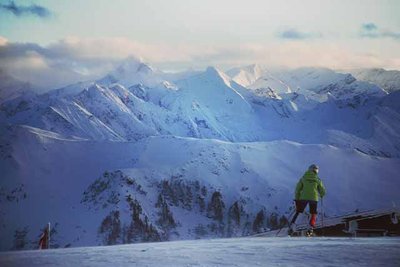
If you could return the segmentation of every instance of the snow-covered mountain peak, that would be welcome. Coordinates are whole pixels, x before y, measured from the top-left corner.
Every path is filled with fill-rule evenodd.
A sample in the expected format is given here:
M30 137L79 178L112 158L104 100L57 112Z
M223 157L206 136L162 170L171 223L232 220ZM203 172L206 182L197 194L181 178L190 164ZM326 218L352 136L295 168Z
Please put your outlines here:
M155 69L146 63L142 59L138 59L134 57L130 57L125 60L114 70L101 79L97 81L99 84L108 86L114 83L119 83L125 87L129 87L136 84L144 84L145 86L154 87L159 85L166 80L163 78L164 74L160 71Z
M372 97L382 97L387 93L378 86L357 80L352 74L338 72L325 68L303 67L297 69L273 72L273 76L284 82L291 90L302 94L319 102L325 102L328 98L327 93L328 93L342 103L340 105L346 105L357 106L364 103L368 99Z
M263 75L264 71L258 64L254 64L247 66L243 67L235 68L232 69L227 71L227 73L232 79L233 80L239 84L246 87L252 84Z
M385 90L390 93L400 90L400 71L396 70L387 70L380 68L374 68L372 69L359 69L350 71L358 80L373 83L379 86Z
M32 89L32 85L27 82L24 82L17 79L6 73L2 70L0 68L0 104L5 101L13 99L18 97L28 92Z
M245 90L245 88L236 83L227 75L222 71L214 67L208 67L205 71L199 74L185 78L176 82L177 86L182 89L185 89L185 91L191 91L196 92L197 97L203 95L205 99L209 98L212 93L215 98L219 91L223 95L227 94L231 94L227 92L231 92L240 95L237 91Z
M260 65L256 64L252 64L252 65L247 66L242 69L242 71L245 71L249 73L254 75L256 77L260 77L265 71Z
M130 75L137 72L149 73L155 71L152 67L145 63L143 61L141 58L136 58L132 56L129 57L123 61L121 65L117 67L116 71L115 69L115 74L124 75Z
M104 93L106 89L107 88L105 88L100 85L96 83L94 83L85 90L86 91L88 96L93 97L97 96L100 93Z
M293 89L301 88L302 89L312 90L319 89L320 86L323 85L336 83L345 79L348 74L337 73L332 70L324 68L303 67L296 69L277 73L274 75L283 80Z
M210 66L206 69L205 73L211 76L224 76L224 75L226 76L222 71L215 67L211 66Z
M252 84L248 85L248 88L251 89L258 91L262 94L266 91L269 92L269 91L273 91L274 93L281 94L291 93L292 91L290 87L283 81L275 77L270 73L268 72L263 72L265 73L252 83Z
M110 99L106 101L110 101L115 102L121 102L117 99L117 95L121 94L125 94L129 92L122 86L118 84L114 84L110 87L103 86L96 83L94 83L79 94L77 97L79 99L85 104L91 103L95 103L97 109L100 109L103 104L104 106L104 99Z
M220 70L215 67L208 67L205 72L203 78L210 81L220 82L222 81L225 85L230 86L230 81L231 79L224 73Z

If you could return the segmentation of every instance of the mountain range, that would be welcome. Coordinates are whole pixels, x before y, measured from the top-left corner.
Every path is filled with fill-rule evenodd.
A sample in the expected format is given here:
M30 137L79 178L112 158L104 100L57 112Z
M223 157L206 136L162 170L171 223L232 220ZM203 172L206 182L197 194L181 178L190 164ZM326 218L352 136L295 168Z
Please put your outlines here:
M327 188L324 211L326 217L360 209L370 209L390 206L399 201L400 141L400 92L395 72L377 71L372 75L359 71L352 74L323 68L307 68L270 70L254 65L223 71L209 66L205 71L173 74L160 71L132 56L110 73L94 81L81 82L40 94L33 93L26 84L6 82L11 78L2 79L0 87L19 94L2 94L0 110L0 162L2 177L0 184L0 250L34 248L43 227L49 222L53 224L51 247L63 247L89 245L104 245L167 240L241 236L279 227L285 224L291 212L294 186L311 163L320 165L320 175Z

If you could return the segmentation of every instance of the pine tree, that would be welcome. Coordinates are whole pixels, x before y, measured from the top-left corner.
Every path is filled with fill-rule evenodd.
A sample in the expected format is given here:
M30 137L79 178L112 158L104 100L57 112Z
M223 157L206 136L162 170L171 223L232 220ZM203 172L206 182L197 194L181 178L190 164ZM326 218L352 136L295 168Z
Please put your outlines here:
M257 214L253 223L253 232L256 233L260 232L264 224L265 217L264 212L264 210L260 210Z
M235 226L240 226L241 214L241 208L238 202L239 201L235 201L229 209L228 213L229 219L235 223L237 225Z
M225 234L229 237L237 235L239 231L241 222L241 213L242 209L237 200L231 206L228 211L228 217L227 230L227 234Z
M207 188L204 186L202 186L201 191L201 195L204 197L206 197L208 192L207 193Z
M176 223L173 217L173 215L169 208L169 206L163 198L161 194L159 194L158 199L158 200L155 206L159 208L157 224L163 229L165 234L164 239L167 240L169 239L169 234L171 230L172 229L176 227Z
M200 212L204 212L206 207L206 205L205 201L203 197L199 195L197 199L197 204L198 202Z
M144 214L144 220L141 219L141 214L143 218L142 208L139 202L135 199L128 202L131 212L131 221L128 227L124 231L126 236L125 241L127 243L143 242L152 241L152 242L157 241L161 241L161 238L157 230L149 221L148 217Z
M119 211L112 211L111 213L104 218L102 222L98 231L99 233L103 238L103 244L109 245L113 245L118 243L118 240L121 236L121 224L119 215Z
M143 233L144 225L141 219L140 220L140 215L142 211L142 208L139 202L136 199L128 201L129 207L130 205L131 217L131 221L129 226L126 232L126 239L127 243L139 242L141 239Z
M184 206L189 210L193 209L192 208L193 195L191 187L188 185L187 185L183 188L185 188L184 202Z
M279 228L278 215L276 212L272 212L269 217L268 219L268 223L267 223L269 228L273 229L277 229Z
M221 223L223 220L225 205L222 199L222 196L220 192L216 191L212 194L211 200L208 206L208 217L212 218L215 220L216 220Z

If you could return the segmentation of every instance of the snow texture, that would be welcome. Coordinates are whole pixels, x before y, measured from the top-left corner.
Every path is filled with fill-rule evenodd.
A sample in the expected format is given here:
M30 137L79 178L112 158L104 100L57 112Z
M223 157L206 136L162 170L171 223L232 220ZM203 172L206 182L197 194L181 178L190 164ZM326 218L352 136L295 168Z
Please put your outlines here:
M400 265L400 242L399 238L291 238L239 238L189 241L181 241L100 247L88 247L40 251L6 252L0 253L0 265L4 267L45 266L104 266L169 266L173 267L186 266L243 266L306 266L383 266L388 267Z

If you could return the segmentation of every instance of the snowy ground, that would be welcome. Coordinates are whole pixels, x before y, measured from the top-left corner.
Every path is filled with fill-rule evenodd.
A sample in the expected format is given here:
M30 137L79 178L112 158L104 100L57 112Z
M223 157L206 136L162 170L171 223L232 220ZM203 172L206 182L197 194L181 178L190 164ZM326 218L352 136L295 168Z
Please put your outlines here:
M103 247L93 247L62 249L43 251L32 251L6 252L0 253L0 266L4 267L11 266L111 266L242 266L372 266L400 266L400 238L274 238L241 238L169 242L157 243L149 243Z

